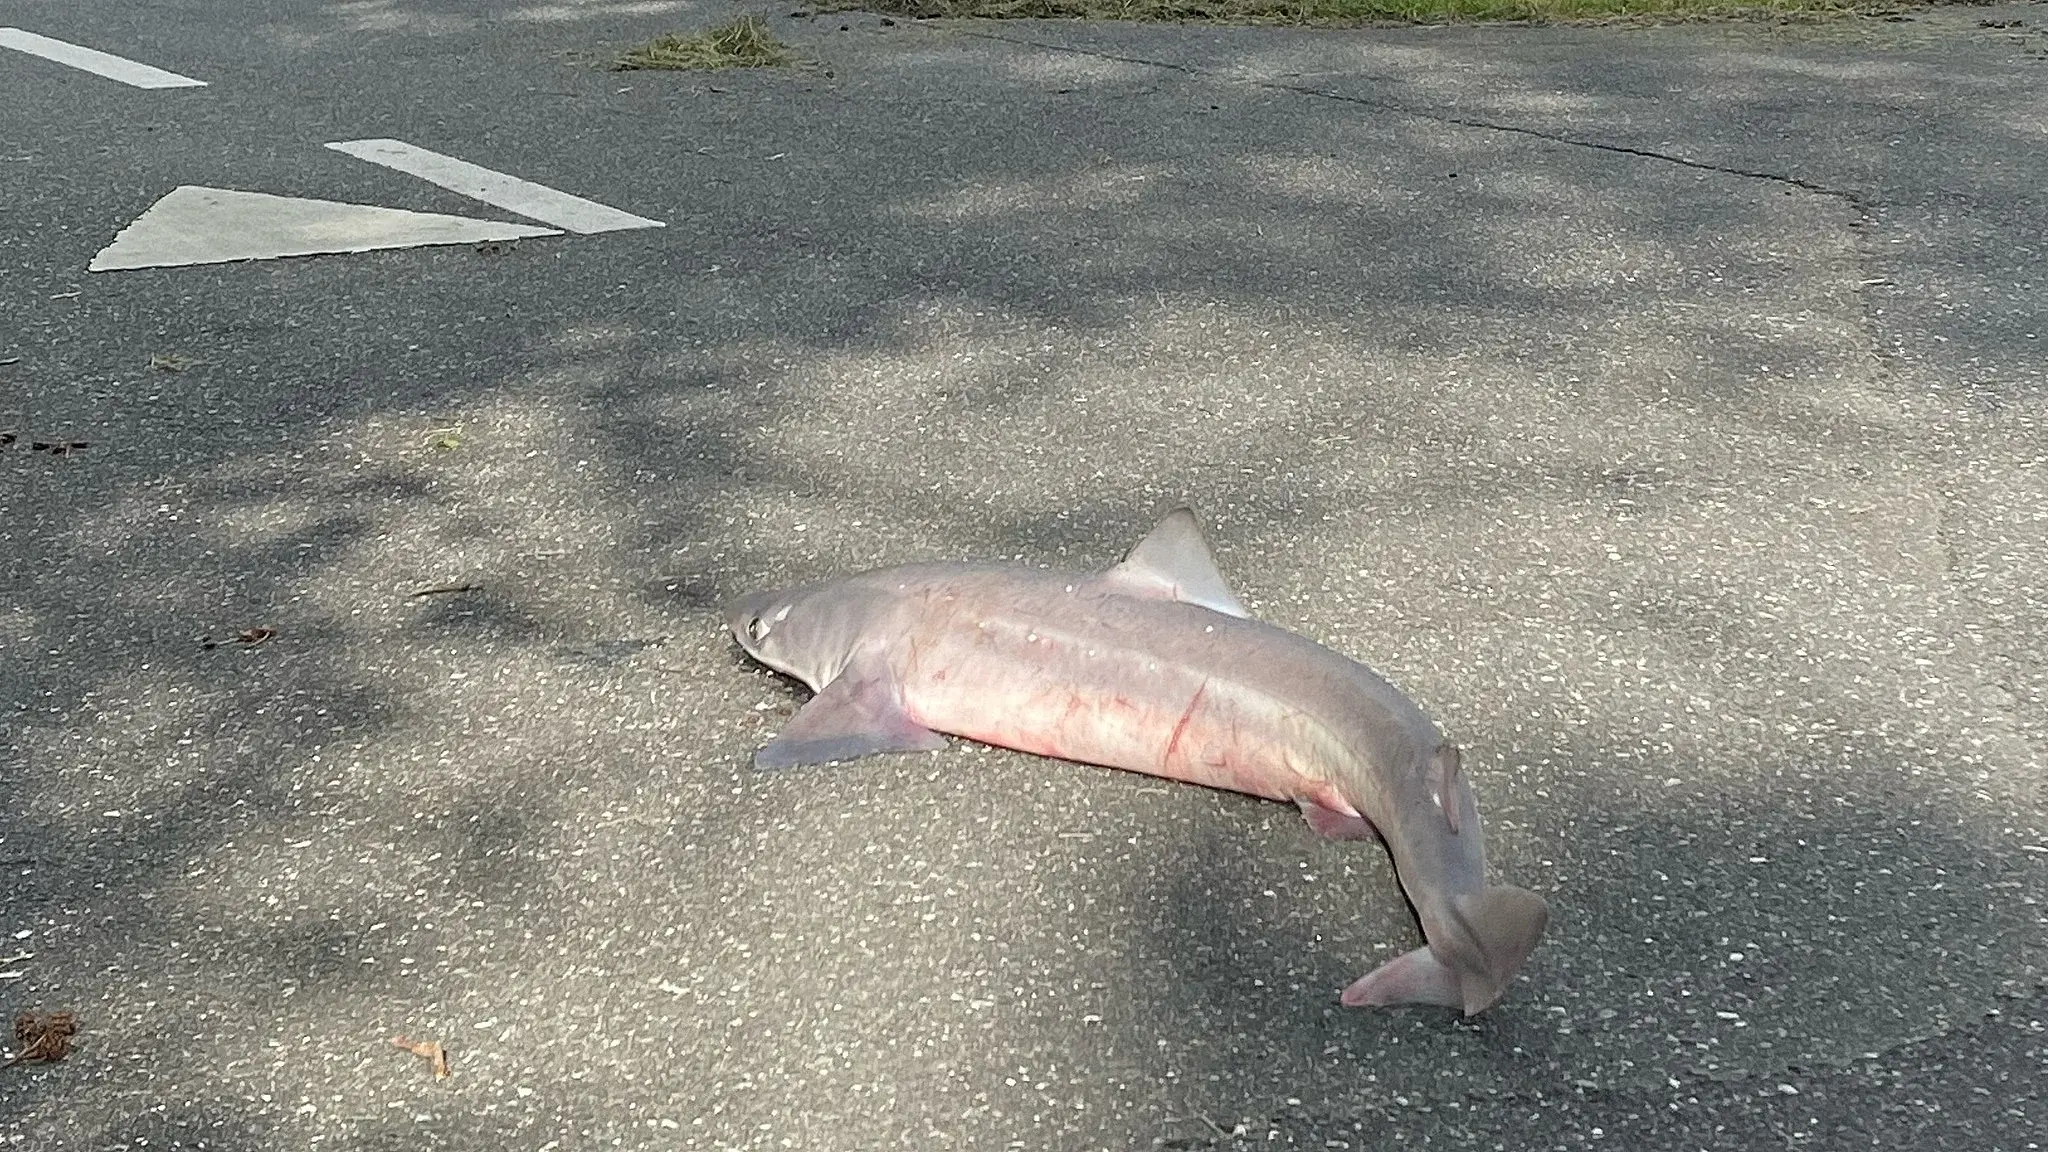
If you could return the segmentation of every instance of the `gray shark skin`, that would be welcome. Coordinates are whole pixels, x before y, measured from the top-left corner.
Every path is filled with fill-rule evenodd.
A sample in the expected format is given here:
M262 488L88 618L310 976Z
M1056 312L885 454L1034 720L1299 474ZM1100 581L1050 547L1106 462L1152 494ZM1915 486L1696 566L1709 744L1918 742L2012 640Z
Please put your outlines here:
M948 734L1042 755L1135 771L1296 804L1317 832L1338 839L1383 841L1428 943L1377 968L1342 991L1345 1006L1446 1005L1473 1016L1498 1002L1546 927L1547 905L1524 889L1487 884L1482 829L1458 750L1414 703L1371 669L1305 638L1250 618L1219 574L1193 514L1184 507L1173 512L1114 568L1094 575L975 563L907 565L741 598L726 611L733 634L753 659L806 683L816 693L754 758L758 767L775 768L943 748Z

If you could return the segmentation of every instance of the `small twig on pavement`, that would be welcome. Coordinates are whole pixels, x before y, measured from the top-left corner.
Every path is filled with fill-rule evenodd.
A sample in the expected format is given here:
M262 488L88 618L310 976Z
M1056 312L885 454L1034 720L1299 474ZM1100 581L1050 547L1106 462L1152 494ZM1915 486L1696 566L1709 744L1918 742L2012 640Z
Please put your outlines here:
M482 590L480 585L466 583L458 585L434 587L411 592L410 598L420 598L439 595L459 594L478 591Z
M1196 1113L1185 1117L1164 1117L1164 1123L1199 1121L1215 1132L1218 1137L1229 1139L1230 1135L1205 1114Z
M391 1044L414 1055L430 1061L434 1077L439 1080L452 1076L448 1051L441 1043L429 1041L410 1041L404 1035L392 1037Z

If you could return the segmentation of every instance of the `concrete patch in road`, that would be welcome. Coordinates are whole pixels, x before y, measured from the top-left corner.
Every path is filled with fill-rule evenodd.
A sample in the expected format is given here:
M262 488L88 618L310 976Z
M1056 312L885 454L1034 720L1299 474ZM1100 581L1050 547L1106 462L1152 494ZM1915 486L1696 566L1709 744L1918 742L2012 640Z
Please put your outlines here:
M205 82L99 51L16 28L0 28L0 46L33 55L139 88L152 89L207 86Z
M527 225L339 202L188 185L167 194L122 231L90 263L89 272L227 262L410 247L500 241L559 234L558 230Z

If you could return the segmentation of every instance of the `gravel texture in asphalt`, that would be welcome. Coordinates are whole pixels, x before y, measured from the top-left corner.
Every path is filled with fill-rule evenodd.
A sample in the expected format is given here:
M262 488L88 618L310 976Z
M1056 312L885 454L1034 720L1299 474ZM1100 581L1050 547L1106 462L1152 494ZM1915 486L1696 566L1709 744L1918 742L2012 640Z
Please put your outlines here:
M777 17L808 66L719 74L604 71L605 52L725 14L707 5L437 2L106 5L0 0L0 21L206 79L209 87L145 92L0 50L0 433L0 714L0 1013L74 1011L80 1028L67 1060L0 1068L0 1149L207 1148L1947 1148L2020 1152L2048 1143L2048 359L2048 6L1959 8L1820 27L1304 30ZM717 605L751 589L921 558L1106 566L1177 500L1201 512L1226 574L1257 614L1360 658L1405 688L1466 747L1496 873L1551 900L1552 929L1504 1004L1481 1017L1340 1009L1337 989L1419 938L1382 852L1318 839L1284 806L975 746L764 776L746 762L803 698L723 635ZM303 259L86 274L93 253L173 187L202 185L500 219L515 217L320 145L395 137L664 222L666 228ZM447 1080L391 1040L444 1043Z

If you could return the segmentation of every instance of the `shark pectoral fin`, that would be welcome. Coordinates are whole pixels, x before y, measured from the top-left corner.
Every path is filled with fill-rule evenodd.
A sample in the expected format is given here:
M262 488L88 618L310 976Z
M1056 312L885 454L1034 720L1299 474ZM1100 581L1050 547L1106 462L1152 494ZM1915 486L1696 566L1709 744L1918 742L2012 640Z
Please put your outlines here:
M932 751L947 747L946 737L917 723L902 710L893 680L885 676L865 675L850 668L800 708L781 732L754 754L756 768L768 769L851 760L877 753Z
M1310 827L1319 834L1331 839L1346 841L1375 840L1379 838L1375 827L1362 815L1344 813L1306 799L1301 799L1296 801Z
M1231 591L1219 571L1193 512L1184 506L1173 510L1114 567L1100 577L1107 585L1124 594L1157 599L1170 599L1197 605L1240 618L1249 618L1249 612Z
M1425 946L1397 957L1362 977L1343 990L1340 1001L1346 1007L1379 1007L1412 1004L1423 1004L1455 1007L1465 1003L1458 974L1444 964Z

